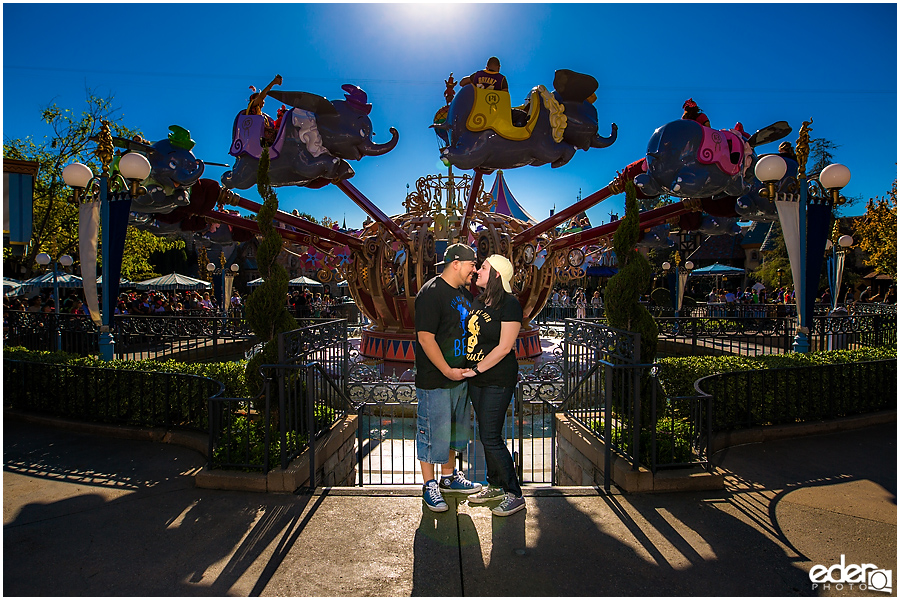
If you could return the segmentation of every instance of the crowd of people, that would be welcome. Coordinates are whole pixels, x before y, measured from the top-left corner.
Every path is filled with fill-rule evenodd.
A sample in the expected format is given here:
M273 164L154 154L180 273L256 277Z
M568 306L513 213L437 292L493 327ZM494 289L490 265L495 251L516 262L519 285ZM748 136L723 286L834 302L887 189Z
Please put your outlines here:
M185 291L164 292L160 291L132 291L120 293L116 301L114 313L122 315L183 315L221 312L221 308L214 294L209 292ZM30 298L18 297L5 299L5 309L33 312L55 313L55 301L52 290L42 292ZM60 291L60 314L90 315L84 302L83 291L79 289ZM242 298L238 290L233 290L230 301L231 308L242 308Z

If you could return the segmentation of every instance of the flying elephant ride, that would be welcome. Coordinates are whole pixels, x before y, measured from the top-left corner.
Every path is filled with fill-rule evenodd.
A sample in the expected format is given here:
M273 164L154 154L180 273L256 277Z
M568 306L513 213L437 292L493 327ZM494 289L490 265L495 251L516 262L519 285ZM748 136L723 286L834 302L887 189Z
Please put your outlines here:
M354 172L347 160L359 160L366 156L380 156L392 151L398 142L399 134L395 128L390 128L391 140L380 145L372 141L372 124L368 116L373 106L367 102L367 94L356 85L346 84L341 87L345 92L345 100L331 100L306 92L272 90L267 95L291 107L278 120L274 139L268 147L270 160L269 176L272 187L297 186L316 188L353 177ZM265 115L254 115L242 110L235 118L233 126L233 141L229 152L236 160L233 168L222 175L221 180L224 187L231 189L246 189L256 185L257 171L270 118Z

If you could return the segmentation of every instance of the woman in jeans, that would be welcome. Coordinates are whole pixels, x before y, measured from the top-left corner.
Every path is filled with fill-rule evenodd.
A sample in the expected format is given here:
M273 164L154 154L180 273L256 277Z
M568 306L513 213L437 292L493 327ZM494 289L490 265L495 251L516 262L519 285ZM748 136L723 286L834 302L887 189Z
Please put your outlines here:
M468 392L477 417L480 440L484 448L488 486L468 498L469 504L481 504L496 500L501 502L491 510L497 516L508 516L526 507L512 457L502 437L506 414L518 380L518 365L515 352L515 344L522 322L523 312L517 297L511 293L512 265L508 259L500 255L492 255L485 260L477 273L476 285L484 290L475 300L466 321L467 334L466 355L471 368L463 374L469 378Z

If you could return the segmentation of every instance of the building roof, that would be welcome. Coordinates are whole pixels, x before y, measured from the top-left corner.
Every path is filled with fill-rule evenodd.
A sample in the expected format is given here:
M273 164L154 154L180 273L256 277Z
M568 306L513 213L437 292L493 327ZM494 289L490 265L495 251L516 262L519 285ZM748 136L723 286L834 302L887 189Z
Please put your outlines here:
M723 234L721 235L709 236L688 258L694 262L703 261L717 262L727 264L736 262L742 265L745 258L745 252L741 245L743 238L742 234L732 235Z
M759 249L761 253L774 250L776 246L776 239L781 231L780 223L774 221L769 228Z
M773 222L753 221L747 230L743 232L743 237L742 246L746 248L752 246L759 246L763 243L771 228Z

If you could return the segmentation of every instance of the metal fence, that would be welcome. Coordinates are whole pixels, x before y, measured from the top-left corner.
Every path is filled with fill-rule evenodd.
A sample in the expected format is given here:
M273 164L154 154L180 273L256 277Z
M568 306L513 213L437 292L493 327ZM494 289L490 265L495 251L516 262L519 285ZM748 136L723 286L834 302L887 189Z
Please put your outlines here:
M111 328L115 337L114 357L118 359L137 360L164 358L185 362L216 361L241 358L257 341L240 312L234 311L227 316L206 314L180 315L114 315ZM61 350L85 356L98 354L98 329L87 315L4 311L4 346L23 346L31 350Z
M417 405L415 385L412 381L399 381L392 377L385 378L372 366L359 363L352 366L348 396L359 410L358 447L358 482L360 486L386 484L414 484L422 482L415 446ZM535 371L521 377L507 412L503 435L514 460L520 481L524 484L551 484L553 478L555 454L555 410L563 385L560 364L548 363ZM458 456L458 467L471 481L486 482L486 467L483 448L480 443L477 419L472 415L473 438L465 452Z
M59 417L100 423L149 427L181 428L199 431L207 431L206 398L221 393L224 389L223 384L207 378L188 374L90 367L68 364L20 361L5 359L4 364L4 406Z
M897 359L834 364L723 373L702 378L694 386L705 397L712 400L710 422L711 432L740 430L760 426L789 424L845 417L880 410L895 409L897 404Z
M254 398L208 398L210 468L225 468L267 472L277 465L284 469L305 450L309 449L310 486L315 487L315 441L339 420L357 409L344 392L348 366L348 349L346 320L316 322L304 322L302 328L280 334L277 340L279 363L262 365L259 369L264 381L263 390Z
M751 356L789 353L793 351L793 342L797 332L797 318L776 318L732 317L728 318L656 317L660 343L672 342L681 345L667 348L665 352L695 355L713 352L718 352ZM809 335L810 351L850 349L896 343L897 329L896 318L888 315L876 314L859 314L839 317L815 316Z

